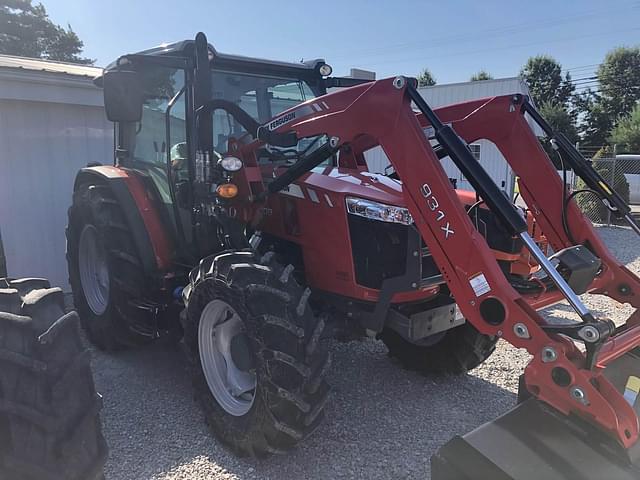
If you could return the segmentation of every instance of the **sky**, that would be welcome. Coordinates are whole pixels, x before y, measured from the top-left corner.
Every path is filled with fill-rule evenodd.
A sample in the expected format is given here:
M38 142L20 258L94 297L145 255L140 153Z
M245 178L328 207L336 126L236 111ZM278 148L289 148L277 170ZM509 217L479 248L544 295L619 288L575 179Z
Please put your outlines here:
M324 58L334 69L334 74L347 75L351 67L373 70L379 79L400 74L414 76L427 66L440 84L467 81L477 70L484 69L497 78L515 76L529 57L538 54L548 54L554 57L577 79L590 77L609 50L618 46L640 46L640 0L554 0L474 0L400 0L388 1L338 0L304 1L274 0L262 1L220 0L111 0L102 2L74 0L35 0L43 2L53 22L64 25L70 24L85 44L84 55L96 60L96 65L104 66L123 54L142 50L162 43L193 38L198 31L206 32L210 44L221 52L291 61Z

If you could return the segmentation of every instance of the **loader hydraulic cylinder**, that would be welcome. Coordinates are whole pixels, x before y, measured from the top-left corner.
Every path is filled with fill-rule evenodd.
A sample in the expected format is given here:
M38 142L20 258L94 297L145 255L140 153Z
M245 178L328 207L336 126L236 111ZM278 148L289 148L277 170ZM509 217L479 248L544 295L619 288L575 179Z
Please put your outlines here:
M436 138L446 151L452 160L490 208L499 218L501 222L511 235L517 235L528 230L526 221L513 204L503 193L473 155L466 144L449 125L443 124L412 84L408 85L406 90L411 99L431 124L434 129Z
M292 166L283 174L279 176L267 186L267 190L263 194L258 196L258 200L262 200L269 194L276 193L282 190L306 173L308 172L336 153L338 138L332 137L328 142L297 162Z
M552 128L548 123L530 103L526 97L523 100L522 108L540 127L549 138L555 140L560 150L565 156L566 160L569 165L583 180L588 187L595 192L613 208L613 212L617 217L625 219L635 232L640 236L640 227L631 215L630 208L624 200L602 177L584 158L574 147L564 134L554 132ZM520 101L519 95L513 101Z

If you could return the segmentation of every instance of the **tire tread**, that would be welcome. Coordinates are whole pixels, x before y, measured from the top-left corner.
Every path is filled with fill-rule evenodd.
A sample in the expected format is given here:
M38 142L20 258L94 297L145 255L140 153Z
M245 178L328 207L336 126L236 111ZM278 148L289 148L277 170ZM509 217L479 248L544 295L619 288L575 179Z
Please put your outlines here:
M481 334L471 324L467 322L446 332L444 338L431 346L421 346L413 344L401 337L400 334L389 328L384 329L380 337L387 347L389 352L389 356L396 358L406 369L416 371L426 375L457 375L465 373L475 368L486 360L494 351L498 338Z
M265 255L260 258L248 251L225 253L203 259L190 275L191 283L188 293L184 340L193 366L196 395L203 407L207 422L219 439L239 454L262 457L273 453L283 453L294 447L316 429L322 417L330 388L325 379L329 361L328 348L319 340L324 328L324 321L317 319L306 305L307 290L299 286L291 273L291 268L278 264L273 255ZM250 342L257 350L258 394L255 405L246 415L253 415L250 426L244 431L236 430L228 424L224 414L207 388L198 358L197 329L200 313L206 304L214 298L220 298L234 307L245 323ZM301 315L297 313L301 304L305 306Z
M102 350L112 351L142 345L152 341L149 336L141 334L138 329L131 327L141 314L129 305L129 299L143 298L148 290L148 283L130 230L127 225L126 217L108 185L86 183L79 186L74 193L72 206L68 209L68 223L66 231L67 243L67 259L69 274L69 282L72 288L74 303L79 314L82 326L91 342ZM78 260L80 234L87 223L93 225L97 230L107 252L111 290L107 309L103 315L94 315L86 301L80 279Z
M77 317L74 312L65 313L62 292L41 279L26 279L8 282L20 290L21 308L19 314L0 312L0 478L15 480L97 480L103 478L103 469L107 454L107 446L102 434L99 413L102 407L101 397L96 393L90 366L90 355L82 344Z

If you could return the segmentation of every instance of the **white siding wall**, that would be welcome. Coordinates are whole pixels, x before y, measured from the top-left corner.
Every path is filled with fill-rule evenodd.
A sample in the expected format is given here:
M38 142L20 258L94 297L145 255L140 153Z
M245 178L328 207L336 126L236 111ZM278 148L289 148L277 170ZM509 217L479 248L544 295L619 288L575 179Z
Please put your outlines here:
M90 162L110 163L112 158L112 126L106 119L103 108L99 106L0 99L0 226L7 259L8 272L12 276L42 276L50 279L52 283L68 290L67 272L65 256L65 227L67 220L67 210L70 204L74 178L77 170ZM96 88L92 98L100 100L101 94ZM87 95L86 90L78 93Z
M480 162L498 185L512 195L515 176L500 152L494 144L487 140L480 140L474 143L480 145ZM369 170L378 173L384 173L385 169L390 163L382 148L378 146L366 152L365 157ZM453 178L457 180L457 187L466 190L473 190L473 188L448 156L440 161L449 178Z
M528 94L528 88L519 77L442 85L431 87L419 88L420 93L433 108L476 99L515 93ZM493 143L487 140L479 140L478 142L481 146L480 162L499 187L505 190L509 195L513 195L515 176L501 153ZM449 177L458 179L458 187L467 190L474 190L450 159L446 158L442 163Z

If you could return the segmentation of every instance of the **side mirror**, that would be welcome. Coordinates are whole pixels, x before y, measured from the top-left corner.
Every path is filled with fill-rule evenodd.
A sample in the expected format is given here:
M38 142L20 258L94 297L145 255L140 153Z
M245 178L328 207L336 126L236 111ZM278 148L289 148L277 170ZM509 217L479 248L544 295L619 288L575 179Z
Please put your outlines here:
M107 119L113 122L137 122L141 120L142 114L142 108L144 101L143 91L137 72L113 70L105 72L102 82L103 84L104 102Z

